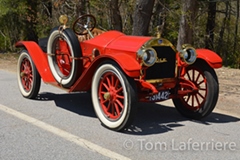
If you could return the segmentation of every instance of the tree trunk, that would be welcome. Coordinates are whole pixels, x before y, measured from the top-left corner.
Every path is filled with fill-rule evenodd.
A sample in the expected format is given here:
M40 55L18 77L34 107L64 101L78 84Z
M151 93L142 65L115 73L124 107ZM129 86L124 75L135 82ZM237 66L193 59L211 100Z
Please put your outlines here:
M148 35L150 20L151 20L153 8L155 0L147 0L149 1L143 0L137 0L135 10L133 16L133 30L132 34L135 35L144 36Z
M38 38L37 31L36 27L38 22L37 18L38 6L39 5L38 1L33 1L29 0L27 1L28 7L27 12L25 16L26 16L24 23L25 27L25 32L26 40L38 42Z
M232 35L231 36L232 32L231 34L232 28L231 29L230 24L232 17L231 13L232 9L232 5L233 4L229 3L229 12L227 20L228 24L226 28L227 28L227 34L226 43L228 43L230 44L225 47L224 48L223 52L226 53L226 64L227 66L232 64L232 58L233 58L231 54L233 54L232 52L232 48L233 46L231 41Z
M119 4L118 0L110 0L110 13L111 21L112 29L120 31L122 31L122 20L119 9Z
M90 4L89 0L85 0L86 14L91 14L90 5Z
M240 8L240 4L239 0L237 0L237 16L236 20L235 33L234 48L234 52L232 53L236 54L236 60L237 58L236 63L236 68L240 68L240 54L236 52L238 51L239 47L237 47L238 45L237 46L238 40L238 32L239 28L238 30L239 26L239 18L240 10L239 6Z
M82 15L86 14L86 1L84 0L79 0L76 7L76 11L77 13L76 12L77 17L76 18Z
M207 35L205 41L205 47L209 49L214 49L214 32L215 26L216 10L216 2L209 2L208 9L208 16L206 29L206 33Z
M155 5L155 12L153 16L153 26L152 26L156 33L155 32L156 36L157 37L161 37L162 34L165 26L167 14L166 13L166 7L165 0L161 0L164 2L160 2Z
M182 12L180 20L180 25L178 39L177 49L180 50L182 45L188 43L188 44L192 44L193 42L194 22L198 11L198 1L196 0L181 0L182 8Z
M236 53L237 51L238 36L239 21L239 16L240 12L239 14L240 10L239 12L240 3L239 5L239 0L237 0L236 4L237 2L237 6L235 7L237 7L236 11L237 9L236 18L235 30L234 39L234 49L233 53Z
M221 53L222 49L223 42L223 38L225 31L227 23L227 19L229 16L229 2L227 2L229 1L225 2L226 8L225 12L225 16L222 22L221 29L220 29L218 42L217 53ZM226 56L224 52L223 53L223 58Z

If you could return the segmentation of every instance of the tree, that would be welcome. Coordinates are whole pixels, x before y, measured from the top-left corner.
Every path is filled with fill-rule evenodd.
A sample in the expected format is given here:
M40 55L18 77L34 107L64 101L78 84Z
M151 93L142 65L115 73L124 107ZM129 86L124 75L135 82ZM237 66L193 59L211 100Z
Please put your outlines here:
M165 0L90 0L29 0L0 0L0 50L14 51L14 44L19 40L32 40L37 41L37 37L44 37L48 36L51 29L59 24L58 17L62 14L67 14L69 18L68 26L71 27L76 18L87 13L93 14L96 18L97 22L97 27L106 30L112 29L121 31L126 34L130 34L144 36L148 35L152 36L156 36L157 27L163 37L171 41L180 50L182 44L189 43L198 48L208 48L218 53L223 59L224 64L229 66L236 67L240 67L240 52L239 48L240 44L240 32L239 28L240 14L240 0L232 1L228 0Z
M89 0L77 0L77 2L75 2L76 4L76 13L77 11L75 19L76 18L80 16L85 14L89 14L90 13L90 9ZM70 3L74 3L73 2L70 1Z
M26 40L38 42L38 36L37 32L36 27L38 23L37 15L38 11L38 7L39 3L38 0L33 1L31 0L27 0L26 2L27 6L26 10L26 14L23 15L23 19L22 19L24 23L24 30L25 38Z
M27 35L28 31L29 28L32 29L30 27L34 27L29 23L28 24L30 25L28 29L27 27L26 29L27 22L34 22L31 20L33 20L32 13L33 13L35 9L33 6L29 5L28 0L24 0L20 1L16 0L0 0L0 22L1 20L0 27L1 35L5 35L7 37L4 37L5 45L4 43L6 49L10 50L14 50L14 43L20 39L29 39L33 35ZM1 46L3 44L0 44L0 48Z
M161 2L159 1L155 4L154 11L152 25L153 23L152 30L157 33L156 34L157 37L161 37L163 31L165 26L166 21L166 17L165 4L165 0L164 1L164 2ZM155 31L154 30L155 28Z
M206 33L207 35L205 41L205 48L212 49L214 49L214 33L215 27L216 11L217 3L215 2L208 2L208 15L206 29Z
M144 35L144 36L148 35L149 26L152 15L153 8L155 0L147 0L149 1L143 0L137 0L134 13L133 16L133 30L132 34L135 35Z
M236 53L237 52L237 48L238 36L239 24L239 20L240 8L240 4L239 0L237 0L236 4L237 2L236 8L237 6L236 13L236 18L235 27L234 42L234 51L232 52Z
M180 50L182 45L187 43L192 44L193 44L194 29L195 25L195 19L198 12L198 1L196 0L181 0L182 10L182 12L180 20L180 26L179 30L178 39L177 49Z
M119 9L119 4L118 0L110 0L109 3L110 3L109 8L110 6L110 15L112 27L115 30L122 31L122 20Z

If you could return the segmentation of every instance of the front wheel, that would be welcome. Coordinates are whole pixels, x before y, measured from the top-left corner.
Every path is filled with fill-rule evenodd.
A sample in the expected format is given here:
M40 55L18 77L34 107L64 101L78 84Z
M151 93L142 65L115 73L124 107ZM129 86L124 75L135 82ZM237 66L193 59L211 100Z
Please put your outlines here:
M104 126L110 129L117 131L121 130L129 125L132 121L135 113L136 93L130 83L132 79L128 79L118 66L114 63L105 63L100 66L96 71L92 81L92 90L91 90L93 106L96 114L99 119Z
M183 115L189 118L198 119L205 117L210 114L215 107L216 104L218 99L219 89L218 81L217 76L214 70L209 65L202 61L198 61L192 65L187 67L185 77L185 79L189 80L195 84L198 88L198 91L192 93L179 98L173 99L173 102L177 110ZM183 90L187 89L181 86L177 89Z
M38 93L40 88L41 80L40 76L29 54L27 50L22 50L19 57L17 67L17 72L18 84L21 94L26 98L32 99L36 97Z

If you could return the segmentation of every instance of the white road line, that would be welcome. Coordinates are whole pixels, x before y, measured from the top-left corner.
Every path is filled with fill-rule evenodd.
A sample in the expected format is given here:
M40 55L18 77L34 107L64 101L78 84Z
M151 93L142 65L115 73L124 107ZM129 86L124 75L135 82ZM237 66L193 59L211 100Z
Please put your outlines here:
M93 152L96 152L104 156L108 157L112 159L123 160L130 160L130 159L124 156L112 151L95 144L91 142L86 140L67 132L41 121L29 116L12 109L1 104L0 105L0 110L4 111L4 112L20 119L29 123L42 129L52 133L67 140L76 144Z

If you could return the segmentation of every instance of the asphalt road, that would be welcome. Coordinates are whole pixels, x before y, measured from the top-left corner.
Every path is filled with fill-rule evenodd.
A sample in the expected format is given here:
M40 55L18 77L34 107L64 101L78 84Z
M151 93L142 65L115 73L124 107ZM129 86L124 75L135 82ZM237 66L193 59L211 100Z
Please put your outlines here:
M64 91L42 83L39 97L35 100L31 100L23 98L18 90L16 73L0 70L0 160L25 160L29 159L40 160L66 160L79 159L83 160L96 159L139 159L137 160L156 159L179 159L190 160L194 159L223 160L229 159L236 160L240 158L240 116L233 113L228 113L216 110L208 117L200 121L195 121L182 117L175 109L170 101L159 104L139 104L138 111L135 120L131 127L122 132L115 132L104 128L96 117L92 106L90 94L84 93L77 93L69 94Z

